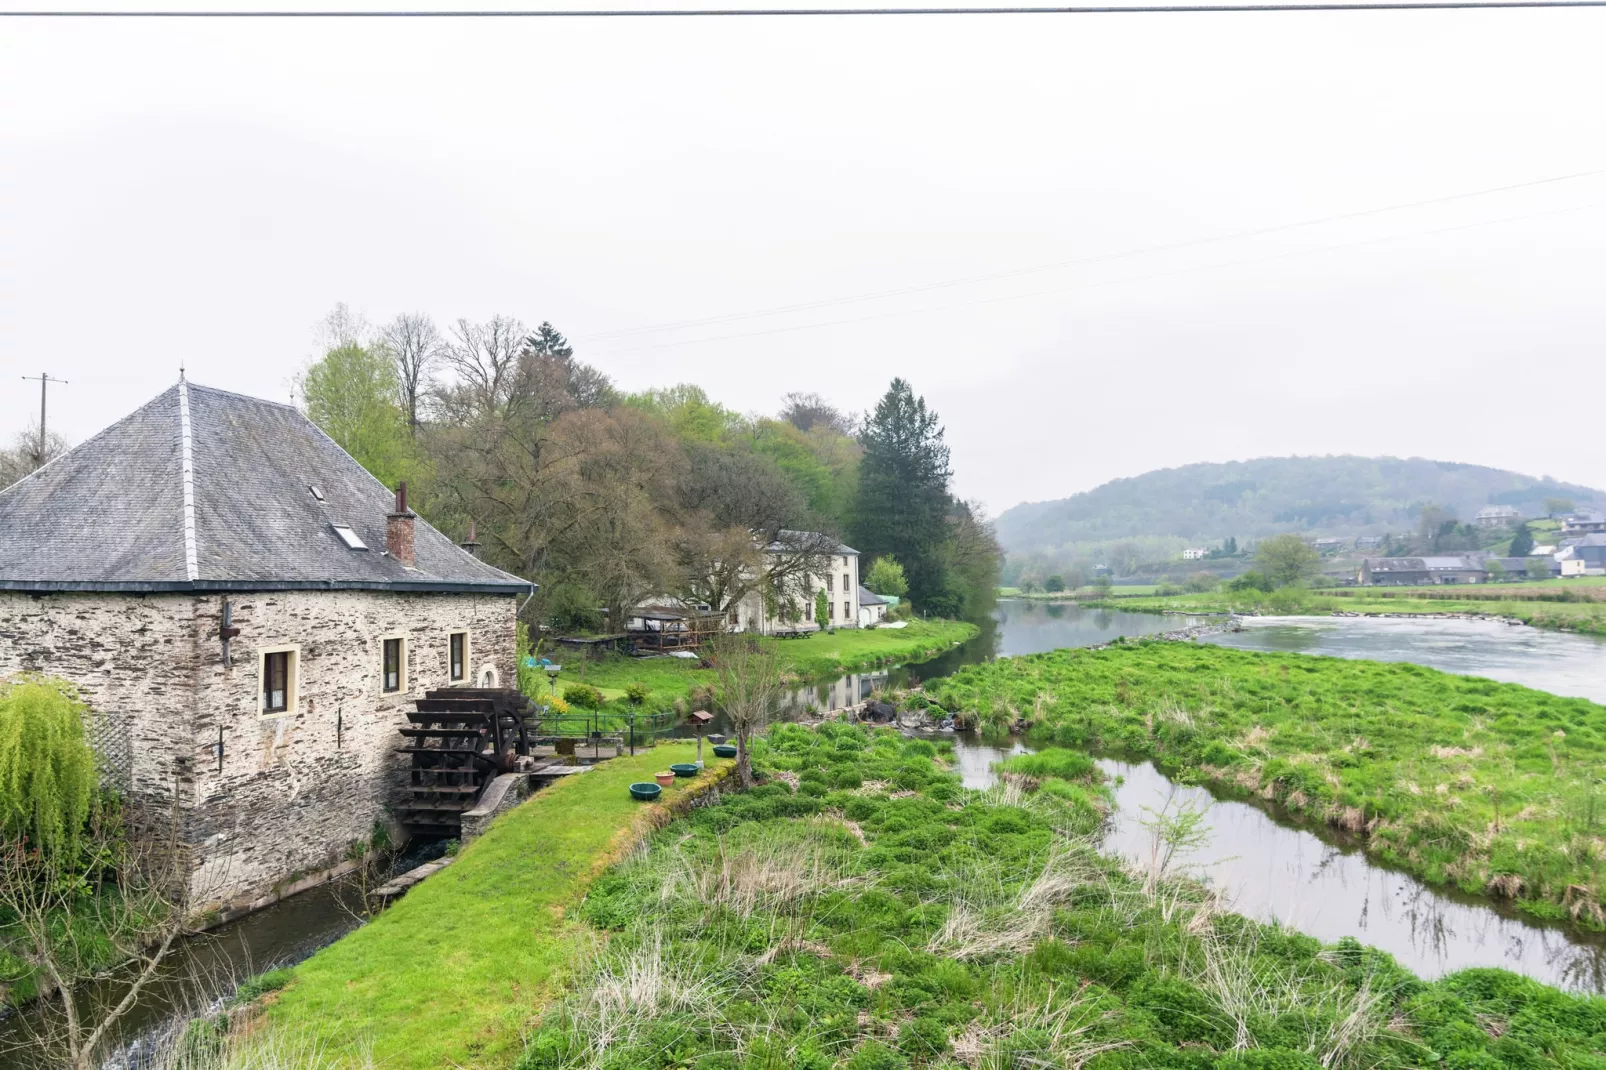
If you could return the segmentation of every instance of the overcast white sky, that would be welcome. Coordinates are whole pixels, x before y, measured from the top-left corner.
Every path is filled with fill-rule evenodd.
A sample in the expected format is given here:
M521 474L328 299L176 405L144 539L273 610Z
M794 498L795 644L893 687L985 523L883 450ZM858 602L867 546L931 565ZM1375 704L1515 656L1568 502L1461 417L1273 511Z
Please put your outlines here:
M418 309L446 322L501 313L555 324L625 389L693 380L736 409L772 412L787 390L816 390L850 409L868 408L894 375L907 376L945 418L960 491L997 511L1163 466L1266 455L1337 453L1424 455L1606 485L1606 174L1160 252L1134 251L1606 168L1606 10L765 20L0 22L0 437L8 440L36 417L40 370L72 381L51 393L52 425L78 441L173 383L182 360L196 382L277 398L311 353L315 324L340 300L376 320ZM670 329L661 326L820 302L816 307Z

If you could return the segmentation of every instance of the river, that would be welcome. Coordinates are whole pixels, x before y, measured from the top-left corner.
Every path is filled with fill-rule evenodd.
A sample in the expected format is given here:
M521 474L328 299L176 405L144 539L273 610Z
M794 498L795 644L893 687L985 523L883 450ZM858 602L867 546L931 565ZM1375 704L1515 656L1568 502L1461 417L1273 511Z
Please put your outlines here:
M1179 795L1210 807L1211 844L1194 862L1229 895L1236 909L1263 920L1279 920L1328 941L1350 934L1388 951L1427 977L1471 965L1500 965L1564 987L1606 992L1606 957L1599 938L1508 916L1485 900L1461 898L1429 889L1413 878L1370 864L1355 846L1285 824L1272 812L1241 802L1217 800L1199 788L1177 788ZM1606 641L1484 621L1356 618L1259 618L1245 621L1244 631L1213 636L1208 641L1236 647L1419 662L1446 671L1472 673L1606 703ZM1004 600L977 637L928 662L864 672L799 689L793 707L832 710L863 701L875 688L907 685L949 674L964 664L1177 630L1204 620L1025 600ZM347 892L325 885L226 926L188 944L175 960L178 977L210 977L206 991L225 992L250 973L298 961L358 925ZM1108 848L1127 855L1147 848L1141 807L1162 805L1173 786L1151 766L1104 762L1107 773L1119 778ZM990 764L1006 751L963 735L955 738L959 770L971 787L991 782ZM195 989L174 981L128 1023L148 1032L170 1014L176 993ZM0 1023L0 1045L15 1037L16 1020ZM137 1056L117 1065L138 1065Z
M1476 675L1606 704L1606 637L1561 633L1493 620L1356 617L1244 617L1242 630L1210 636L1205 641L1242 649L1280 651L1388 661L1407 661L1453 673Z

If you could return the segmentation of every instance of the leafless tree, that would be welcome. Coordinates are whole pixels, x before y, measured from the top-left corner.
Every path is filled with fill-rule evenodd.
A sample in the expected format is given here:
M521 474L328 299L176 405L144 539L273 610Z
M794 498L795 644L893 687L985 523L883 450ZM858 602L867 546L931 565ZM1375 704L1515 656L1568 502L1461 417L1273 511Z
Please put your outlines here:
M365 347L372 339L373 330L366 318L359 312L353 311L344 302L336 304L334 308L317 327L316 338L319 352L349 346Z
M63 437L53 432L46 435L42 443L36 424L33 428L18 433L11 449L0 449L0 490L30 474L67 450L67 443Z
M853 417L832 406L818 393L791 392L784 396L781 419L806 432L817 426L823 426L845 436L853 436L856 421Z
M401 391L401 399L410 430L417 435L420 403L430 389L433 371L441 361L444 343L432 320L422 312L397 315L380 333L382 343L396 364Z
M737 743L737 773L743 788L750 788L753 784L750 749L752 738L774 719L785 691L781 657L773 642L744 633L722 635L711 646L710 652L717 676L716 696L721 708L730 720Z
M443 362L453 370L477 410L483 413L503 411L508 404L529 331L520 321L509 317L495 316L483 323L472 323L464 318L458 320L443 351Z
M28 1049L76 1070L93 1070L115 1036L115 1028L154 983L180 938L190 931L195 895L176 788L171 800L130 811L141 818L125 825L122 810L103 807L91 820L83 850L66 854L39 851L19 835L7 834L0 842L0 914L12 918L13 949L37 972L60 1013L30 1017L24 1027Z
M812 602L812 577L823 577L831 570L838 540L822 533L782 530L767 538L764 533L738 527L706 529L693 524L682 529L677 546L685 576L684 594L691 601L704 602L722 614L755 591L764 592L766 611L795 619L803 604Z

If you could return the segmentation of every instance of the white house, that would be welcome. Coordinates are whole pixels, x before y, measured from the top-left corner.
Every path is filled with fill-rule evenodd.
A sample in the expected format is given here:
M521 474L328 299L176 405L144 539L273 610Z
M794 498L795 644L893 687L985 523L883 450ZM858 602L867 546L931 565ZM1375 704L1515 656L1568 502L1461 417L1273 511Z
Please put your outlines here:
M859 608L858 613L858 623L860 627L872 627L885 619L889 606L885 599L861 586L857 590Z
M857 550L833 538L812 532L782 531L764 551L774 559L798 556L800 547L817 559L817 571L811 570L805 575L791 577L782 582L788 589L769 599L761 588L751 591L729 607L727 625L732 631L754 631L766 634L787 630L814 630L833 627L858 627L860 623L859 555ZM821 591L825 594L826 617L822 620L815 619L816 602Z
M1189 547L1184 550L1182 556L1184 560L1199 560L1205 558L1208 552L1206 548L1198 547Z
M1477 526L1487 528L1497 528L1515 525L1521 519L1521 515L1517 509L1507 505L1491 505L1483 508L1475 515L1474 522Z

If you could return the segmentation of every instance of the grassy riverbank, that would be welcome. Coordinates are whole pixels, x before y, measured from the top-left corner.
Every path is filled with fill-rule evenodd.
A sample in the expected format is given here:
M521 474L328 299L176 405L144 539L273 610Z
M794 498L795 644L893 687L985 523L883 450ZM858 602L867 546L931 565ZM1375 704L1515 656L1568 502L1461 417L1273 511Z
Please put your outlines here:
M1183 643L1137 643L1096 651L1062 651L967 667L927 688L930 700L996 726L1023 720L1033 736L1063 744L1151 756L1179 777L1275 800L1297 817L1333 825L1362 837L1368 851L1429 881L1513 898L1536 916L1569 916L1601 928L1606 855L1606 791L1599 776L1606 753L1606 707L1512 685L1443 673L1415 665L1251 652Z
M1285 589L1268 593L1254 591L1114 598L1082 604L1131 611L1166 613L1252 613L1282 615L1329 615L1335 613L1445 615L1480 615L1513 620L1540 628L1606 636L1606 597L1596 597L1596 591L1606 595L1606 589L1597 586L1551 589L1536 583L1531 590L1518 585L1481 587L1467 586L1416 588L1367 588L1320 590ZM1579 597L1576 601L1548 600L1570 592Z
M695 755L691 745L666 745L636 756L615 759L544 790L498 820L447 869L425 881L373 921L293 968L288 986L272 999L268 1020L275 1029L353 1063L365 1060L388 1068L507 1065L520 1049L520 1030L531 1013L589 950L590 931L572 916L590 880L698 784L725 772L734 762L714 761L698 781L678 781L657 805L631 800L625 786Z
M769 783L687 816L595 882L581 912L588 923L611 934L535 1021L517 1070L985 1070L1159 1070L1328 1070L1606 1066L1606 1000L1569 996L1499 970L1472 970L1428 984L1352 940L1325 948L1313 939L1223 913L1201 887L1164 871L1130 872L1095 849L1104 795L1085 760L1038 760L1030 777L983 794L963 791L933 744L839 724L777 727L757 757Z
M937 620L911 620L904 629L840 629L834 632L816 632L802 639L770 640L782 654L784 669L802 681L826 679L887 664L929 659L978 634L978 626L965 621ZM645 687L653 705L689 699L693 691L713 686L716 676L714 670L698 668L698 661L668 657L640 658L612 655L597 659L568 662L558 680L559 694L568 684L585 683L602 690L605 697L618 700L632 684ZM544 675L535 685L544 689L547 685Z

